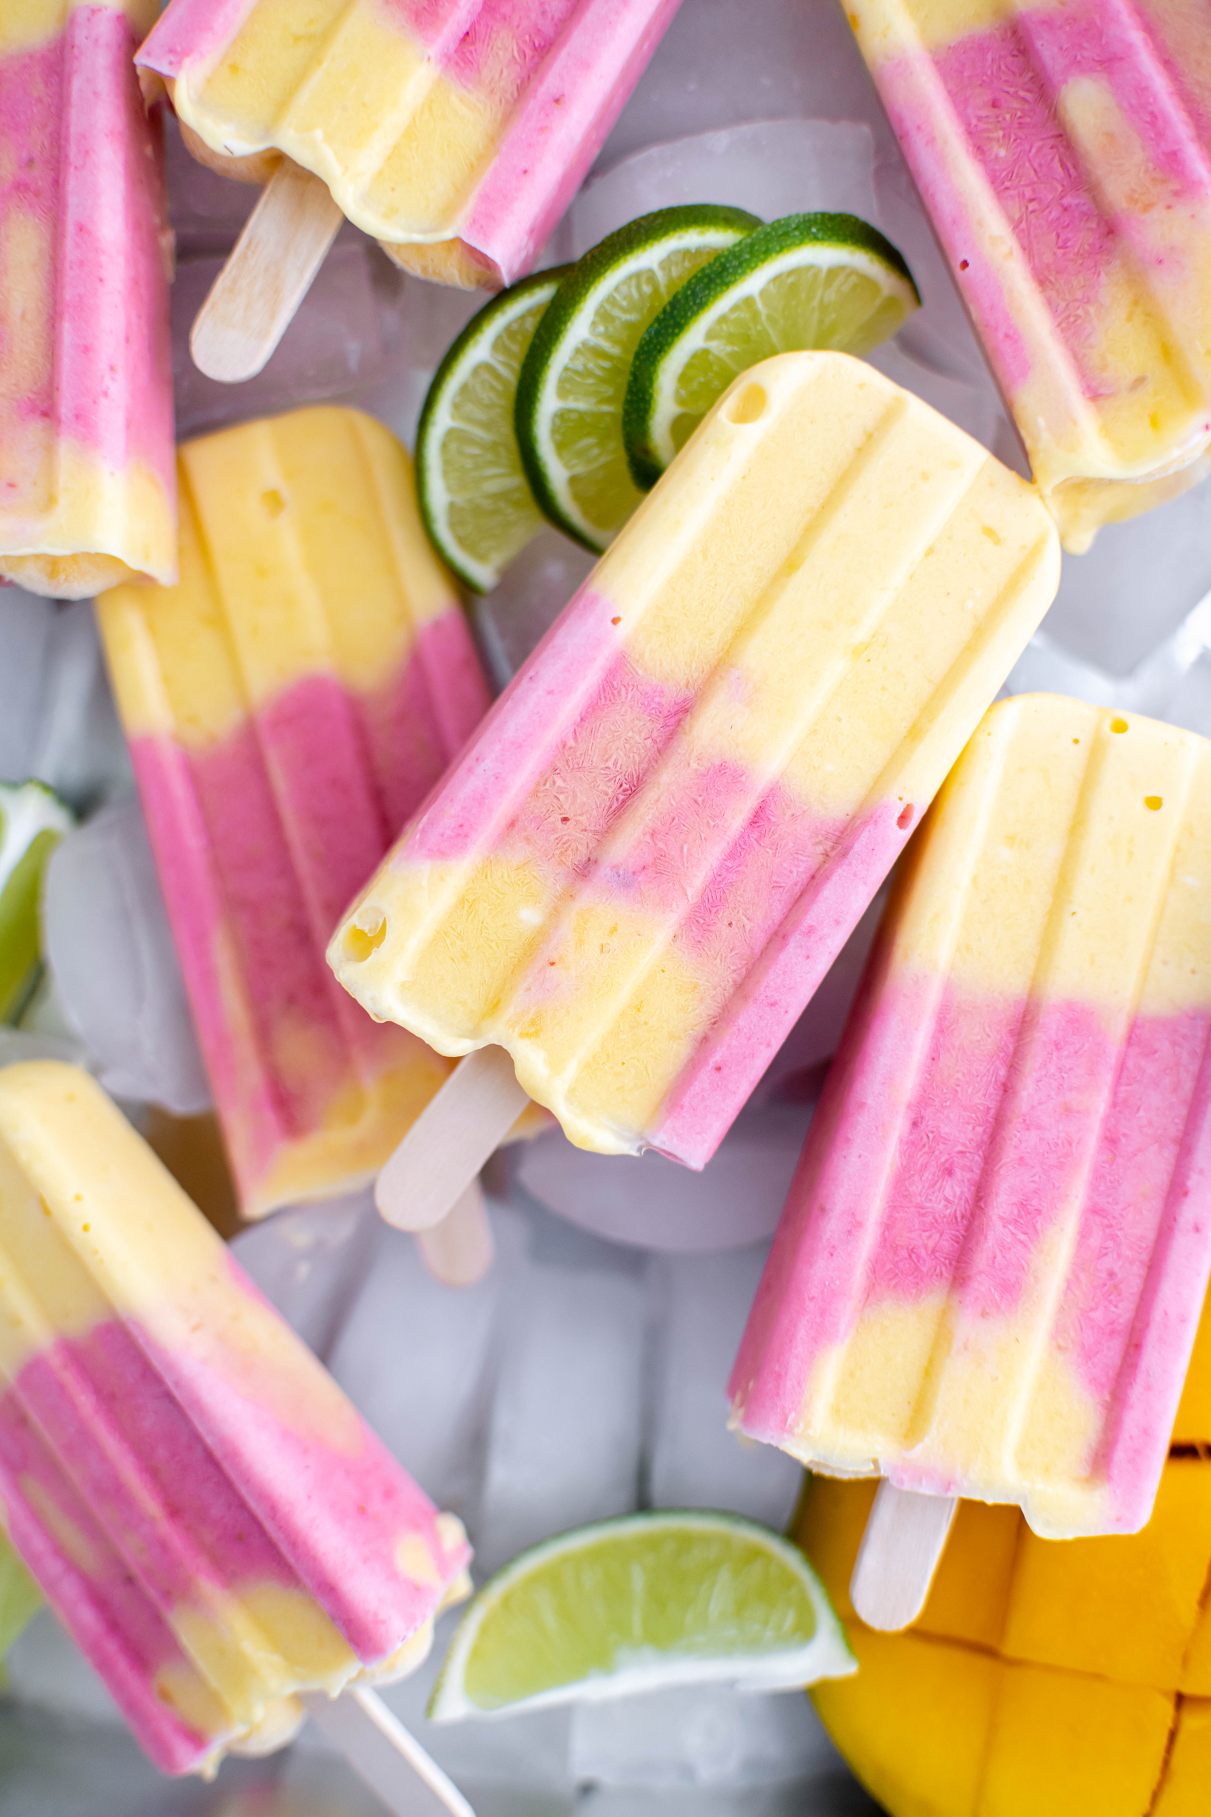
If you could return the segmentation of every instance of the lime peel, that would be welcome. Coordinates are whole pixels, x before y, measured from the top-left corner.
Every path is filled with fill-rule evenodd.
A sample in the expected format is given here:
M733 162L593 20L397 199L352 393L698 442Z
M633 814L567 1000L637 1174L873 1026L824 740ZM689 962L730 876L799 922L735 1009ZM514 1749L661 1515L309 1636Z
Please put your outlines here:
M449 567L475 592L487 592L497 585L504 569L541 528L544 522L525 479L514 431L514 401L518 373L540 319L570 266L543 271L495 297L470 321L448 350L432 380L419 420L416 445L417 488L422 515L429 537Z
M627 1516L575 1530L525 1551L478 1592L455 1635L429 1705L430 1719L439 1722L532 1710L575 1701L599 1701L675 1685L723 1682L752 1693L792 1689L857 1670L842 1629L822 1586L800 1551L782 1536L734 1514L675 1510Z
M650 489L712 405L741 372L778 353L814 348L864 355L898 329L921 301L903 256L877 229L851 215L818 213L785 217L756 231L692 277L653 320L636 347L623 408L623 431L630 474L637 488Z
M621 428L622 407L633 350L650 321L693 273L762 224L742 209L704 204L669 208L641 217L606 238L577 263L558 290L535 333L517 382L516 429L523 465L538 506L554 526L595 553L603 550L640 500L628 472Z

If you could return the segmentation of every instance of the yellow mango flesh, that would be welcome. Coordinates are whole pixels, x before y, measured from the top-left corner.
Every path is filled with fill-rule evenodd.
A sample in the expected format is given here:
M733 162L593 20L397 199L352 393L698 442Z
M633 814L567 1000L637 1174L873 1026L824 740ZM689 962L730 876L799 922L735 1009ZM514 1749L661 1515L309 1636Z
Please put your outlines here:
M821 1684L811 1693L828 1731L862 1782L892 1817L1208 1817L1211 1812L1211 1310L1203 1318L1153 1518L1140 1534L1068 1541L1042 1541L1028 1529L1017 1508L962 1502L925 1609L904 1634L876 1634L855 1618L848 1584L875 1489L874 1482L810 1478L796 1534L843 1618L861 1670L854 1678Z

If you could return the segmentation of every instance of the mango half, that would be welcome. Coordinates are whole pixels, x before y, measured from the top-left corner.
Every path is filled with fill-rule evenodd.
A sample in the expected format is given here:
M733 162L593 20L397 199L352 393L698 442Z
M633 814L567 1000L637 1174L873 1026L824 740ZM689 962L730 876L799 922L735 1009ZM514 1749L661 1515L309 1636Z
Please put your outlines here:
M847 1587L876 1485L811 1477L797 1523L797 1537L833 1599L861 1668L855 1677L820 1684L811 1694L827 1730L861 1781L892 1817L1205 1817L1211 1812L1211 1300L1201 1325L1152 1521L1138 1536L1042 1541L1029 1530L1016 1507L962 1502L927 1605L918 1620L902 1634L878 1634L856 1619Z

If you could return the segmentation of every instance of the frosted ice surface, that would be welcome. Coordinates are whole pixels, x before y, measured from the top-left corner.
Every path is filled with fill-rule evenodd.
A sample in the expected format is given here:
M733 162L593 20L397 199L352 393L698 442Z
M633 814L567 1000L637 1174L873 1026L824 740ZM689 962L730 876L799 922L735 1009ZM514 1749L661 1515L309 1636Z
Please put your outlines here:
M78 1032L100 1082L115 1095L155 1103L179 1115L192 1115L208 1107L210 1095L143 821L137 802L128 802L106 810L64 837L47 866L44 900L44 948L48 967L69 1026Z
M80 810L133 790L133 778L106 677L90 602L62 605L15 588L0 589L0 780L21 780L32 775L48 783Z
M489 667L497 684L503 687L528 656L595 565L595 557L553 529L543 529L508 567L497 589L473 603L473 617Z
M723 1686L675 1687L633 1698L586 1703L573 1708L570 1763L576 1778L604 1786L745 1786L831 1775L843 1767L807 1697L799 1693L748 1695Z
M729 1249L769 1236L775 1228L811 1117L807 1105L777 1105L743 1111L714 1157L700 1173L649 1150L639 1157L598 1155L576 1148L558 1130L536 1139L520 1154L517 1165L519 1182L542 1204L581 1227L611 1241L658 1250L684 1251Z
M873 134L866 124L813 119L755 121L651 147L612 167L606 174L591 178L571 206L571 255L578 258L614 230L653 209L707 201L746 209L767 222L788 214L814 211L849 212L871 222L876 219Z
M230 1246L247 1273L317 1355L327 1360L334 1340L342 1328L365 1277L380 1225L369 1191L322 1203L284 1210L238 1233Z
M221 258L190 259L179 266L172 293L174 387L178 434L184 438L219 426L322 401L361 402L383 384L401 362L403 276L372 243L351 228L338 239L281 342L261 373L241 385L225 385L206 377L193 363L187 343L194 319L221 268Z
M474 1530L477 1574L489 1574L530 1544L553 1533L635 1509L638 1496L644 1368L644 1294L640 1275L611 1264L607 1252L591 1267L562 1266L530 1258L509 1281L504 1307L481 1506Z
M1047 619L1011 672L1004 690L1010 694L1041 690L1063 693L1106 707L1115 706L1144 713L1203 732L1211 730L1211 698L1207 687L1211 671L1211 596L1210 592L1126 675L1078 655L1060 641L1052 618ZM1071 559L1084 563L1089 555Z
M1064 557L1060 588L1044 626L1048 636L1074 655L1120 678L1130 673L1156 645L1171 635L1211 588L1211 482L1204 481L1192 490L1140 517L1101 530L1088 554Z
M495 1807L488 1798L481 1799L479 1787L490 1783L498 1787L524 1787L534 1802L504 1807L517 1817L547 1817L547 1799L561 1793L570 1798L574 1786L568 1770L569 1709L510 1714L497 1720L468 1720L457 1723L430 1724L424 1712L461 1612L456 1609L439 1619L433 1650L414 1674L396 1684L384 1687L380 1693L393 1711L445 1771L467 1790L471 1801L482 1817Z
M724 1254L663 1256L652 1260L649 1280L655 1341L654 1392L648 1472L648 1500L656 1507L705 1507L732 1510L782 1531L791 1519L802 1480L801 1466L775 1447L757 1444L727 1429L727 1383L764 1264L767 1249L760 1245Z
M745 122L801 117L841 120L869 118L889 143L891 135L841 9L823 0L813 5L794 0L689 0L678 11L601 152L596 168L600 173L647 146Z
M882 1817L882 1809L868 1797L839 1760L834 1772L804 1781L784 1781L744 1787L645 1787L594 1785L585 1789L575 1807L576 1817ZM512 1812L495 1813L481 1805L479 1817L515 1817ZM526 1813L526 1817L538 1817L538 1813Z
M468 1518L478 1493L485 1430L492 1388L497 1322L516 1221L490 1204L490 1215L498 1248L497 1262L481 1281L466 1289L440 1284L425 1267L413 1237L378 1223L363 1279L328 1356L331 1372L386 1444L438 1504Z
M991 451L1000 455L1007 426L998 398L991 386L969 382L922 362L906 350L903 333L867 355L868 362L893 381L920 398Z

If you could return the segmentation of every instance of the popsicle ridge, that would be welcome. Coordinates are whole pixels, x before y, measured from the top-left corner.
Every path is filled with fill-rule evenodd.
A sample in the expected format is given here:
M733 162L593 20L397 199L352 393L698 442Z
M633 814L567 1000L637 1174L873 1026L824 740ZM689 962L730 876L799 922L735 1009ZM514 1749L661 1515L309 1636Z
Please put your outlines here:
M1211 748L1201 738L1147 720L1040 695L992 708L939 798L888 916L807 1144L730 1385L741 1429L840 1474L881 1472L900 1487L1020 1502L1032 1527L1046 1537L1139 1529L1150 1513L1211 1260L1207 1206L1211 1180Z
M433 1613L466 1566L466 1542L393 1461L318 1363L249 1282L215 1234L96 1086L74 1068L39 1062L0 1073L0 1254L6 1315L0 1341L0 1494L7 1524L80 1642L118 1693L144 1747L169 1772L205 1766L228 1743L278 1745L302 1716L292 1694L405 1670L428 1641Z
M419 521L406 457L385 428L353 411L320 408L206 437L181 450L181 585L169 595L117 589L100 604L103 634L190 998L245 1206L250 1214L369 1179L448 1072L443 1061L399 1028L378 1028L335 985L321 955L349 900L455 754L488 705L486 689L452 585L428 549Z
M0 482L0 576L42 591L77 597L138 573L167 583L175 577L175 482L168 310L169 246L159 125L146 117L130 61L154 10L149 5L96 5L27 7L0 29L0 434L6 455Z
M354 908L328 950L336 974L376 1016L400 1021L446 1054L497 1042L510 1051L525 1090L556 1113L574 1142L611 1153L654 1146L696 1167L706 1161L903 845L945 771L960 722L971 726L1051 596L1058 562L1051 525L1031 490L950 425L869 368L840 354L785 355L753 370L726 395L557 623Z
M861 0L851 12L865 54L1025 442L1036 478L1072 550L1085 549L1099 525L1142 511L1203 476L1211 440L1211 107L1205 48L1211 13L1203 0L1179 7L1115 0L1057 0L954 11L916 0Z
M447 281L509 283L525 273L562 214L676 7L677 0L547 0L539 8L519 0L320 0L301 21L292 0L254 0L216 9L192 0L176 0L139 53L139 61L169 79L179 118L220 158L279 150L323 180L346 215L392 251L459 242L472 269Z

